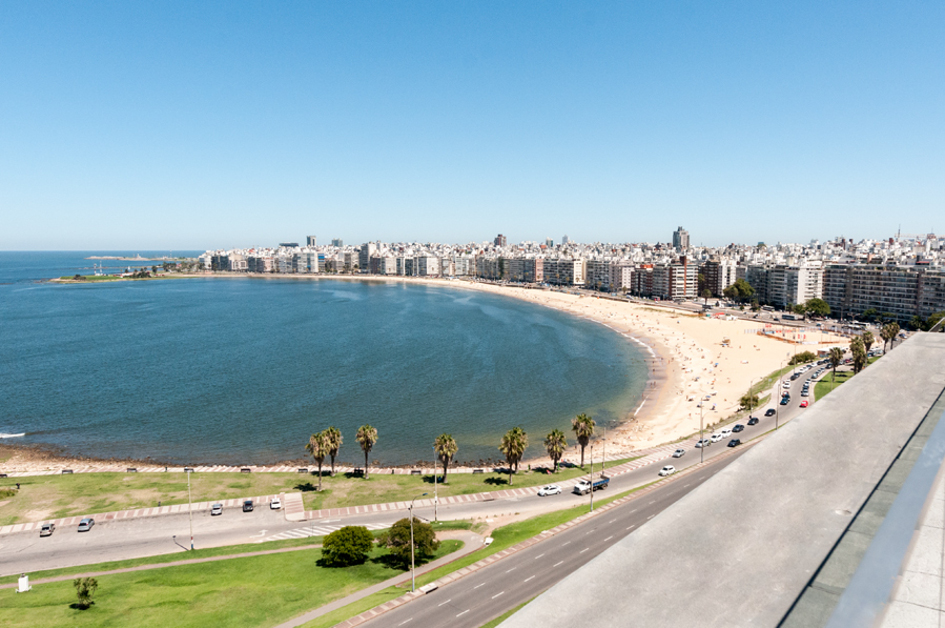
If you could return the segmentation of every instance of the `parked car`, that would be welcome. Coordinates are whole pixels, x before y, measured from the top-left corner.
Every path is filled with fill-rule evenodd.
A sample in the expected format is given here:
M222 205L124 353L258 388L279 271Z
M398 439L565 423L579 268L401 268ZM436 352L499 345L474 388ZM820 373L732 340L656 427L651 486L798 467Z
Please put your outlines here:
M537 495L541 496L549 496L563 493L561 487L557 485L550 485L540 488Z
M790 396L786 396L781 399L780 405L788 405L790 402Z
M800 406L802 408L807 408L809 404L808 400L805 399L801 401Z
M774 416L776 414L776 410L772 408L770 409L769 409L765 412L765 416L768 417Z
M741 424L736 424L732 429L733 434L734 433L738 433L744 430L745 426Z
M659 471L659 476L663 477L671 475L675 473L676 471L675 467L671 465L666 465Z
M696 443L695 447L697 448L701 448L708 447L711 443L712 442L708 439L701 439Z
M750 417L747 423L748 426L753 426L759 423L759 419L756 417Z
M672 457L676 458L680 458L681 457L685 454L685 450L683 449L677 449L672 455Z
M741 444L741 443L740 439L734 439L730 440L727 446L730 447L735 447Z
M725 428L720 431L721 436L724 438L732 435L732 428Z
M86 532L91 530L95 523L93 518L83 518L80 522L78 526L78 532Z
M281 509L281 502L280 498L276 497L270 503L270 509L273 510L277 510Z
M710 439L712 443L718 442L723 439L722 435L718 433L711 435Z
M40 532L40 537L51 536L55 530L56 527L54 523L47 523L42 525Z
M223 506L220 502L212 505L211 510L211 516L223 515Z
M254 507L253 502L252 500L244 500L242 508L243 512L249 512L253 511Z

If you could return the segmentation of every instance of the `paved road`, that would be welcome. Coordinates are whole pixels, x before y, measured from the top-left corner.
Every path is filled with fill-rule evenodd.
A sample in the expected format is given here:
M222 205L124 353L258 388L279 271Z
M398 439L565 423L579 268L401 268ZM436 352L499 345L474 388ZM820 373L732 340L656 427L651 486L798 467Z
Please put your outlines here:
M79 534L74 526L60 527L52 537L40 538L35 531L0 535L0 576L185 551L189 546L189 520L187 514L98 522L91 532ZM237 508L230 508L220 517L211 517L208 511L194 512L195 547L203 548L324 534L344 525L365 525L373 527L387 527L407 513L395 511L308 522L287 522L281 512L259 507L251 513L243 513ZM531 516L579 504L590 498L569 493L543 498L533 495L462 504L443 505L438 508L439 519L484 518L518 514ZM726 450L728 438L701 451L693 447L694 440L679 445L687 451L682 458L661 461L613 478L608 493L621 492L654 481L662 465L671 463L680 471L698 463L703 452L707 461ZM812 370L793 383L791 405L777 406L777 395L768 407L778 407L779 417L764 417L765 407L755 412L761 423L735 435L745 441L774 428L776 418L782 423L804 410L798 408L802 382L813 374ZM414 510L419 517L433 519L432 507Z
M738 453L726 459L708 464L692 474L671 482L639 499L630 501L503 559L476 572L382 615L363 625L390 627L425 627L476 628L538 595L640 527L737 458Z

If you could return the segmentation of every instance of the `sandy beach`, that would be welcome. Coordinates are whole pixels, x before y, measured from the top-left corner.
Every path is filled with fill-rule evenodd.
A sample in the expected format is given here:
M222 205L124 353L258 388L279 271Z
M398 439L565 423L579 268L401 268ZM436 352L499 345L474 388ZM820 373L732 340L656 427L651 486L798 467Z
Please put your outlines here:
M411 281L453 289L476 290L524 300L603 324L637 345L646 355L650 373L643 400L620 424L605 435L608 459L625 456L682 438L700 430L700 400L704 400L704 425L714 424L734 414L739 409L739 400L753 383L784 366L795 352L820 350L846 343L842 338L824 333L805 333L798 344L757 334L766 324L742 319L727 320L696 315L668 307L631 303L588 295L470 281L392 277L368 277L301 275L279 275L271 278L318 279L344 279L362 281ZM49 466L54 458L64 465L71 464L73 459L38 453L30 448L19 451L14 442L7 442L7 452L16 451L4 466L36 465ZM540 438L535 438L528 454L529 462L540 464L544 458ZM243 274L217 273L216 277L247 277ZM574 448L567 456L574 457Z

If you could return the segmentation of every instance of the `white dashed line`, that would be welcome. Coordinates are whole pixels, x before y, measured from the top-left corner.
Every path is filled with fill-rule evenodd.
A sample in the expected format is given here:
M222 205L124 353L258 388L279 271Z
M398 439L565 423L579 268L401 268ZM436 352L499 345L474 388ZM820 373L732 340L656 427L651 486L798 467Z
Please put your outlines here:
M568 541L564 543L563 542L562 547L567 545L571 543L571 541Z
M528 582L536 577L537 576L533 575L532 576L524 580L523 582Z
M397 625L402 626L411 621L412 621L412 618L410 618L404 621Z
M466 610L456 615L456 617L459 617L469 612L469 609Z
M500 596L504 594L504 591L501 592L493 596L492 595L492 599L495 599Z
M589 550L591 548L587 547L589 548L586 548L580 551L579 553L583 553Z
M626 530L630 530L635 527L635 524L634 524L630 526L629 525L626 529L625 527Z
M486 583L484 582L474 587L474 589L476 589L480 588L480 587L485 585Z
M545 554L543 553L538 556L534 558L536 559L534 560L537 560L544 556Z
M508 573L516 569L518 567L513 567L511 568L504 573Z
M651 516L647 517L647 521L651 520L655 515L649 515Z
M451 599L450 599L438 605L440 607L451 602Z
M605 539L604 538L604 542L606 542L612 539L613 537L614 536L610 536Z
M554 565L553 564L553 568L558 566L562 564L563 564L564 561L560 561Z
M692 485L690 484L692 483L684 485L683 489L684 488L687 488Z

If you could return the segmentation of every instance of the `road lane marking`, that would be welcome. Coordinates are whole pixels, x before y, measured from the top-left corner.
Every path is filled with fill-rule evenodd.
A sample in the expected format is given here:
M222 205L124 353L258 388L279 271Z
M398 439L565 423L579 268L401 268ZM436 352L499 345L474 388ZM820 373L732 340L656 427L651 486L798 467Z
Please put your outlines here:
M613 535L610 536L605 539L604 538L604 542L611 540L613 537Z
M630 514L632 514L636 512L637 512L638 509L634 509L630 511Z
M656 515L649 515L651 516L647 517L647 521L648 521L654 517Z
M587 547L589 548L586 548L580 551L579 553L583 553L589 550L591 548Z
M553 568L559 566L559 565L563 564L564 561L559 561L559 562L553 565Z
M568 542L563 543L562 547L567 545L571 543L571 541L566 541Z
M527 582L535 578L537 576L533 575L531 576L523 581L523 582Z
M540 554L539 556L535 557L535 560L537 560L544 556L546 554L544 553Z
M656 500L652 500L654 501L650 501L649 504L650 505L654 504L655 502L656 504Z
M690 484L692 483L684 485L683 489L684 488L687 488L692 485Z
M413 620L410 618L404 621L397 625L402 626L407 623Z
M474 589L477 589L486 584L485 582L482 583L474 587Z
M629 530L630 530L635 527L635 524L631 525L624 529Z
M504 594L504 591L501 592L493 596L492 595L492 599L495 599L500 596Z
M469 609L466 610L456 615L456 617L459 617L469 612Z
M610 520L608 523L613 523L617 521L616 517L615 519Z
M438 605L438 607L440 607L451 602L451 599L448 600Z
M508 573L516 569L518 567L513 567L511 568L504 573Z

